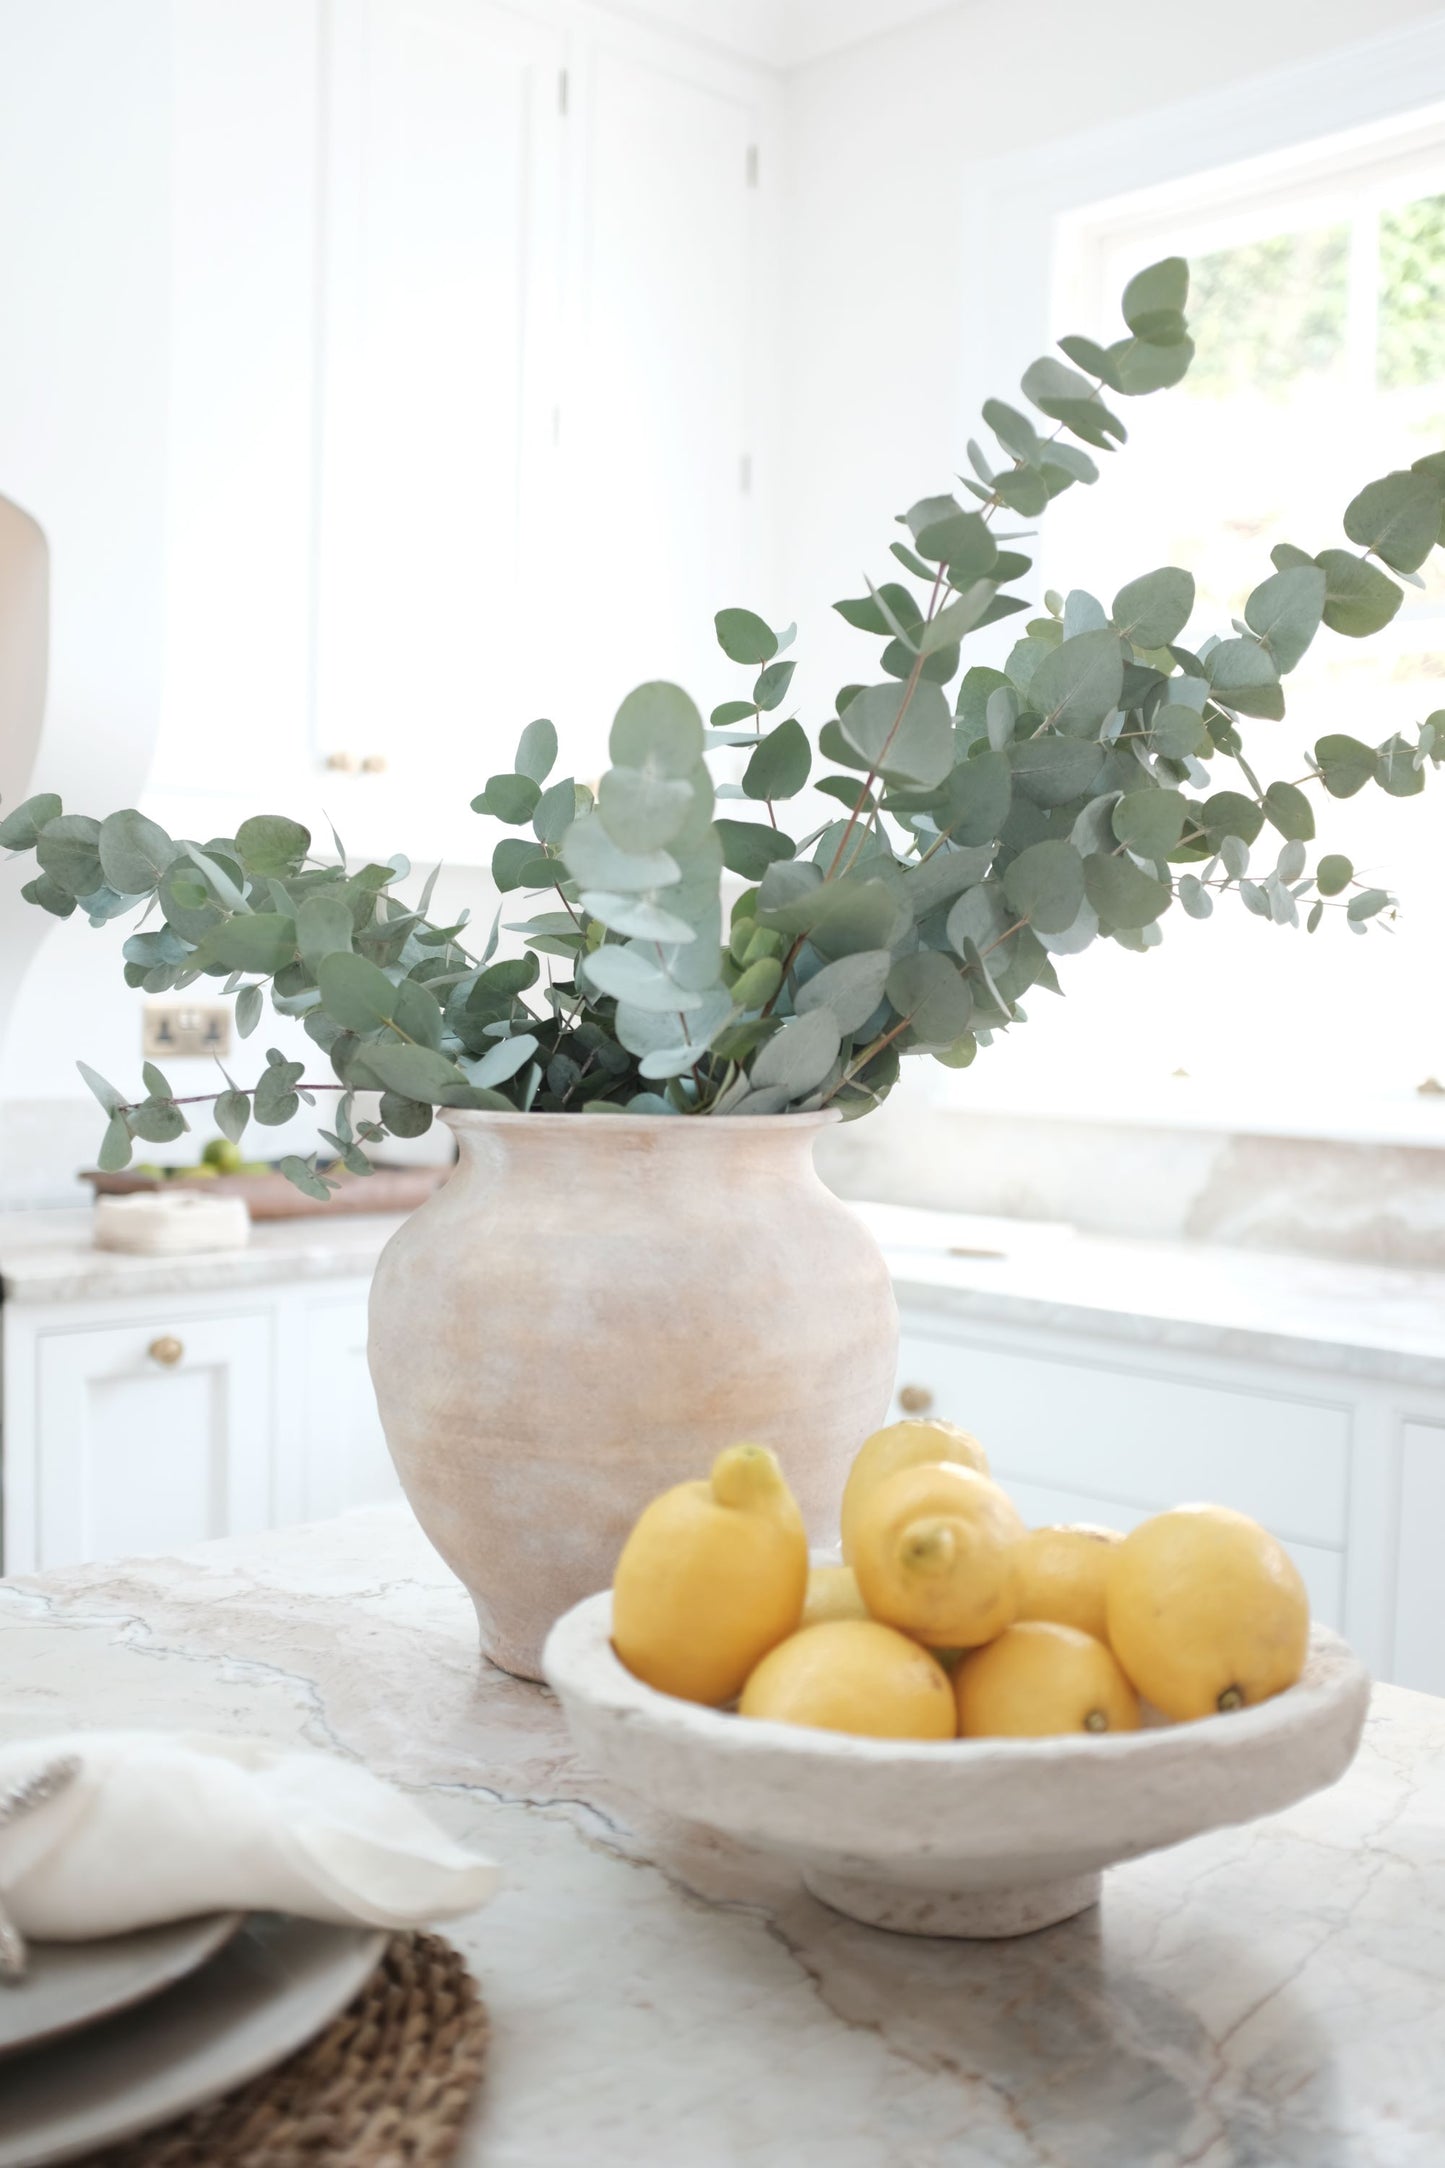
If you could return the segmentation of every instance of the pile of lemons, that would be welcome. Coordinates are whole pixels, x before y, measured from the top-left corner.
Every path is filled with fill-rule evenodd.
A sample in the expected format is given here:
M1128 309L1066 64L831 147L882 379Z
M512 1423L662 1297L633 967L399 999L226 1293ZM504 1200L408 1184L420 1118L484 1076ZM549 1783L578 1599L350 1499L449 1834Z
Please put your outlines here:
M803 1521L774 1454L761 1444L739 1443L720 1454L708 1480L681 1484L651 1502L634 1526L615 1569L612 1642L623 1664L657 1691L743 1715L881 1738L1021 1737L1137 1730L1143 1702L1177 1722L1257 1704L1294 1684L1304 1667L1309 1631L1308 1596L1289 1554L1259 1523L1221 1506L1187 1506L1149 1518L1127 1535L1091 1525L1026 1529L976 1439L950 1422L899 1421L866 1439L849 1472L841 1509L843 1564L811 1566Z

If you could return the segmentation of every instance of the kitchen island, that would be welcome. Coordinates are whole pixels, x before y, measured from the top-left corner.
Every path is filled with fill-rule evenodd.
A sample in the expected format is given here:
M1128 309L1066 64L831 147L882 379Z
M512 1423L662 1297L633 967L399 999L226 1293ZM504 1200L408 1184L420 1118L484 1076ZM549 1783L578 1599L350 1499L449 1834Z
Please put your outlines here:
M645 1808L579 1766L552 1698L479 1662L471 1604L400 1507L387 1507L150 1560L81 1566L0 1585L0 1733L123 1724L254 1733L355 1758L419 1793L449 1830L502 1862L506 1886L492 1908L449 1929L476 1971L493 2023L489 2068L463 2162L493 2168L1100 2168L1433 2168L1445 2155L1445 1700L1379 1687L1359 1760L1339 1786L1279 1817L1113 1870L1098 1910L1012 1944L935 1943L888 1935L844 1920L803 1894L787 1868L696 1832L652 1825Z

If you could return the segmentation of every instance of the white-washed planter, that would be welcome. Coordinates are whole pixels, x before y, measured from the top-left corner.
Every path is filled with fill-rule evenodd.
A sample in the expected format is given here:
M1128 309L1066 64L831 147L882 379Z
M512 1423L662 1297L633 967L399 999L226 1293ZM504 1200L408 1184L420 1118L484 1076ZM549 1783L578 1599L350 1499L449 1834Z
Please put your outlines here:
M1277 1811L1337 1780L1355 1755L1368 1702L1369 1676L1347 1644L1316 1626L1304 1675L1295 1687L1265 1704L1230 1715L1114 1736L939 1743L879 1741L742 1718L662 1695L630 1675L611 1649L609 1592L582 1602L553 1628L544 1655L545 1676L562 1703L574 1743L587 1764L657 1808L796 1861L807 1888L836 1909L874 1925L908 1933L992 1938L1026 1933L1066 1918L1098 1901L1103 1869L1206 1831Z
M644 1506L669 1485L705 1476L716 1453L743 1438L776 1448L814 1541L832 1540L845 1471L861 1440L886 1417L897 1357L898 1315L882 1254L859 1220L826 1189L811 1164L814 1138L833 1115L715 1118L462 1112L444 1116L458 1136L461 1160L451 1179L405 1222L383 1251L372 1286L369 1355L383 1426L404 1487L424 1530L473 1595L485 1654L506 1669L535 1678L547 1629L563 1611L610 1578L625 1536Z

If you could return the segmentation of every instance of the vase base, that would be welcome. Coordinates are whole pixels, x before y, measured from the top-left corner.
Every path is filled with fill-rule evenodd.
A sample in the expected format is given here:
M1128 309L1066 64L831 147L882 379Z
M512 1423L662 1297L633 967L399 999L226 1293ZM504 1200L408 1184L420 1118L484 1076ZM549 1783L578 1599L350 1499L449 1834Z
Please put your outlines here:
M1099 1903L1103 1875L1093 1872L1019 1887L954 1891L926 1889L894 1881L812 1870L802 1878L809 1892L833 1909L869 1925L904 1934L973 1939L1001 1939L1028 1934L1063 1921Z

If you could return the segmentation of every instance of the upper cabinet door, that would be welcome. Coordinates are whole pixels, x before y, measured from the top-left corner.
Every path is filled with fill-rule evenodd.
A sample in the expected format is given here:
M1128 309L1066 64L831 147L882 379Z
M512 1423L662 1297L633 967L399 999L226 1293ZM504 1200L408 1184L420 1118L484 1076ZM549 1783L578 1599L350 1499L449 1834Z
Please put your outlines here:
M553 452L563 88L561 40L553 30L490 0L354 0L334 11L326 236L322 484L318 614L317 723L320 756L396 777L405 802L410 781L465 804L495 766L487 739L519 729L529 641L524 611L528 530L545 527Z
M572 684L568 722L597 769L603 762L608 722L619 697L642 677L677 677L703 702L719 671L712 612L750 599L753 445L750 432L749 356L759 284L755 259L756 124L745 93L604 44L593 54L587 82L586 147L580 194L577 331L571 346L563 431L575 536L586 571L576 593L587 637L574 645L586 676Z

